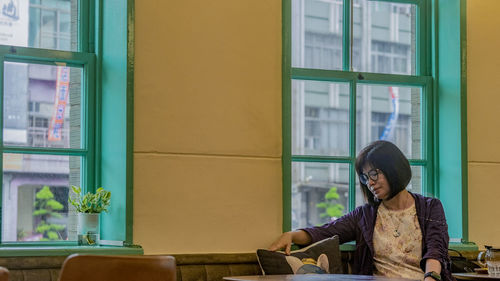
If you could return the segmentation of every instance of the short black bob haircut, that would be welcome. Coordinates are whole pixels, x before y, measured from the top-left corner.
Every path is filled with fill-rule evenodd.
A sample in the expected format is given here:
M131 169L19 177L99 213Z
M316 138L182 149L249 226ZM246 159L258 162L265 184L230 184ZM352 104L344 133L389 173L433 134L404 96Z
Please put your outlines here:
M410 165L408 160L397 146L390 142L379 140L370 144L360 152L356 159L355 168L359 177L363 172L363 168L367 165L375 169L379 169L385 176L389 184L390 190L390 196L386 199L391 199L401 191L404 190L409 183L412 175ZM365 198L370 205L378 205L380 200L376 199L368 187L360 182L361 188Z

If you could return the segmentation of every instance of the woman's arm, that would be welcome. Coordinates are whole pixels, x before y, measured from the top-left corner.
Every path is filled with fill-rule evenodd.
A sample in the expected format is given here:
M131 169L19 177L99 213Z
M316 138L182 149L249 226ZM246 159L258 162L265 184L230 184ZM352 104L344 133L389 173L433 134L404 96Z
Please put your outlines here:
M284 248L286 254L290 254L291 244L293 243L301 245L307 245L337 235L339 236L339 240L341 244L347 242L355 240L356 234L357 222L361 209L359 206L357 209L343 216L332 222L319 226L302 229L283 233L276 241L271 244L269 250L275 251Z
M269 250L274 251L281 250L279 249L285 248L285 252L288 256L289 255L291 250L291 244L293 243L301 245L306 245L311 243L311 239L310 235L306 232L302 230L295 230L297 231L292 231L283 233L275 242L273 242L269 248Z
M340 236L339 237L339 243L341 244L352 241L356 240L356 235L358 231L358 224L359 220L363 217L363 212L360 206L358 208L335 220L325 224L321 226L312 227L302 229L310 235L311 239L310 243L314 243L324 239L332 237L336 235Z
M443 207L441 203L438 199L432 199L427 208L428 216L427 215L424 222L425 232L425 237L423 237L425 244L425 252L423 255L421 265L422 269L426 272L434 271L439 274L443 270L443 266L446 266L448 255L448 243L449 239L448 232L448 227L447 225Z

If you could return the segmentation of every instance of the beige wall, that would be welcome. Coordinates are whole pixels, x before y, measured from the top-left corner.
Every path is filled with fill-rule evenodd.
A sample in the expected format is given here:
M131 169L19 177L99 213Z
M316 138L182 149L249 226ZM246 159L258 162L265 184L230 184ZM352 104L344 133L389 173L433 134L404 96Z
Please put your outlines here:
M222 252L249 252L269 244L281 231L281 29L281 0L155 1L136 1L135 131L134 216L134 240L143 246L147 254L167 253ZM469 0L467 4L467 64L469 172L469 238L479 244L500 244L500 186L500 129L496 128L500 104L500 37L496 36L500 25L500 0Z
M500 39L499 35L500 19L498 13L500 9L500 0L468 0L467 5L467 69L468 121L468 134L469 186L469 230L470 240L475 241L481 248L485 243L500 246L500 121Z
M207 1L201 0L179 1L136 1L135 52L134 227L134 242L143 246L146 254L172 253L235 252L250 252L259 247L266 247L281 231L282 220L281 173L281 0L227 0Z

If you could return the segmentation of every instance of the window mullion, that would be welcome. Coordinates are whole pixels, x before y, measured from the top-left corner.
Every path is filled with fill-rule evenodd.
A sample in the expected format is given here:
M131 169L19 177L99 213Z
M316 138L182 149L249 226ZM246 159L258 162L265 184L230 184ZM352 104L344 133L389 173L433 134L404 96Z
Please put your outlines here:
M84 149L70 149L72 148L64 149L52 148L30 147L12 147L0 146L0 150L4 153L8 153L31 154L44 154L59 155L78 156L82 156L86 155L88 151Z
M20 47L14 47L0 46L0 55L4 57L10 61L17 62L15 61L22 62L44 64L66 63L66 66L80 65L85 63L92 59L96 56L91 53L76 52L64 51L60 51L41 49L28 48Z
M425 191L430 192L439 198L439 190L437 187L437 171L433 168L438 166L436 162L438 159L434 157L434 128L435 124L433 106L433 101L434 99L432 78L428 77L426 84L422 88L422 119L424 131L423 136L424 143L423 148L424 157L427 163L425 170Z
M418 5L426 1L424 0L368 0L368 1L385 2L400 4L413 4Z
M427 36L427 27L426 22L427 6L424 2L416 6L416 20L415 27L416 37L415 35L416 43L416 67L415 71L417 75L428 75L430 72L428 68L427 58L428 56L428 50L426 42L428 37Z
M353 159L352 157L346 157L326 156L321 156L301 155L293 155L291 158L293 162L307 162L328 163L350 163L354 160Z
M350 71L352 67L351 63L352 53L352 19L351 21L352 15L352 0L343 0L343 20L342 24L343 28L342 39L343 44L342 53L343 61L343 65L342 69L345 71Z
M89 3L94 1L82 1L80 0L78 10L79 8L78 19L78 30L79 38L78 42L79 42L77 50L84 52L93 51L93 40L91 40L91 35L92 31L90 27L91 17L89 16L91 11L90 6L92 5Z
M356 72L333 70L316 69L292 68L291 73L292 79L321 81L338 82L345 82L357 79L359 83L384 84L410 86L421 86L426 84L430 76L419 76L396 74L375 73L363 72Z
M349 211L355 210L356 202L356 173L354 165L355 164L356 152L356 107L357 85L356 80L352 80L354 81L350 81L350 108L349 125L349 153L352 160L351 163L349 173L349 203L348 207Z
M85 97L82 101L82 111L83 115L81 124L83 134L82 139L86 142L82 145L88 150L88 154L84 159L84 163L82 163L82 167L87 167L84 170L85 174L80 175L87 182L85 186L90 187L90 191L95 192L97 182L96 181L96 172L94 168L96 158L95 149L97 132L96 131L96 96L90 93L95 93L95 89L96 85L95 80L95 57L93 57L84 68L83 87L82 91Z
M291 142L292 130L291 126L292 114L291 81L291 10L291 0L282 0L282 7L283 22L282 29L282 54L283 52L282 61L282 120L283 144L282 148L283 154L282 159L283 187L282 185L283 221L282 229L284 232L292 230L292 196L291 189L292 185L291 152Z
M346 82L355 79L355 74L351 72L336 70L313 69L299 68L291 68L291 79L304 80L324 81L335 82Z

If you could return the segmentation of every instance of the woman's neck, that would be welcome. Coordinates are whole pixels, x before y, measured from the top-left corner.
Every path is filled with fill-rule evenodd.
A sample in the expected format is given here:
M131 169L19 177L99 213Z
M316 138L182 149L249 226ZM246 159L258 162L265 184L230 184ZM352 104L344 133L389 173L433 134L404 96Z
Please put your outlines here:
M382 203L387 209L392 210L403 210L408 208L412 205L413 201L413 198L409 192L405 189L389 200L383 200Z

